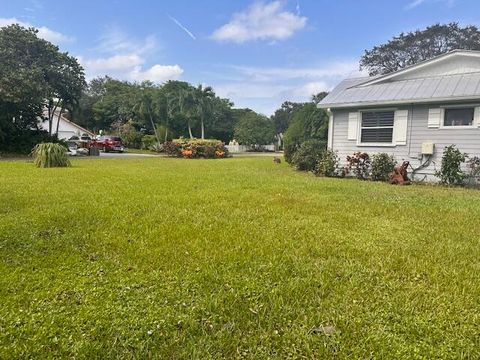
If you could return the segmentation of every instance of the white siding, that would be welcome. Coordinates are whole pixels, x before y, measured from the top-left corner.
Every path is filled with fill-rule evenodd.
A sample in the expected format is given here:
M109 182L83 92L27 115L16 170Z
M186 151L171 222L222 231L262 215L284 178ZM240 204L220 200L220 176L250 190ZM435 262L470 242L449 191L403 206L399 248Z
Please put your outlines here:
M333 136L333 150L337 151L341 162L340 166L345 166L345 160L347 155L351 155L356 151L363 151L369 153L370 155L383 152L394 155L398 162L406 160L410 162L414 168L419 166L421 162L418 158L421 151L422 142L432 142L436 145L430 166L418 172L416 178L419 179L426 175L431 179L435 171L440 169L441 163L441 159L444 147L449 145L454 144L462 151L474 156L480 156L480 128L428 128L429 106L402 107L400 110L408 110L410 113L410 121L408 123L406 135L406 145L400 146L374 147L358 146L355 142L349 141L347 136L349 115L353 110L333 110L334 119Z

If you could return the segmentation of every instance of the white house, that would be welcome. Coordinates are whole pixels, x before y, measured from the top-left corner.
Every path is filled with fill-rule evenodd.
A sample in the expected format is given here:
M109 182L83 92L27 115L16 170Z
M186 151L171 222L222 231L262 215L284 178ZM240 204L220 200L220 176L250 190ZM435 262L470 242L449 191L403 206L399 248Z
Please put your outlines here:
M384 152L392 155L400 162L406 159L415 169L416 179L429 178L440 168L443 150L446 146L454 144L462 151L474 156L480 156L480 52L457 50L389 74L375 77L348 79L341 82L318 106L330 110L328 146L337 152L343 165L347 156L359 151L371 154Z
M93 138L94 134L90 131L69 120L62 115L59 120L59 112L56 112L53 118L52 127L52 134L55 134L57 130L57 121L59 121L58 132L58 138L68 140L73 136L77 136L79 137L85 134ZM48 120L43 120L40 125L40 128L44 130L49 131L49 124Z

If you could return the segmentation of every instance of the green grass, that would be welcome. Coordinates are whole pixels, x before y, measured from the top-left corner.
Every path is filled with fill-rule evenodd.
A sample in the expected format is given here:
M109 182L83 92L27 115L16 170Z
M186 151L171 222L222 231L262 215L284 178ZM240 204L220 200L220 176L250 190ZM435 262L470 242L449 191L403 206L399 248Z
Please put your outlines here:
M351 359L480 358L480 191L428 186L395 187L386 184L337 179L316 178L308 174L294 172L284 164L275 166L270 158L237 158L222 160L191 160L160 158L73 160L71 168L39 169L26 162L0 162L0 358L200 358L330 358ZM331 336L311 330L323 325L333 325L336 331Z

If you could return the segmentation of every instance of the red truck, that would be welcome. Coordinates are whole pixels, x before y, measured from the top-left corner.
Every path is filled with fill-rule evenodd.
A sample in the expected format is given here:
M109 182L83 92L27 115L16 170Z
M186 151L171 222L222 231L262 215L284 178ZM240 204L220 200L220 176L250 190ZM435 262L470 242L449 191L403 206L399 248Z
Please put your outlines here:
M125 151L124 147L123 142L121 138L116 136L100 136L99 138L94 140L90 143L90 147L96 147L105 152L116 151L121 153Z

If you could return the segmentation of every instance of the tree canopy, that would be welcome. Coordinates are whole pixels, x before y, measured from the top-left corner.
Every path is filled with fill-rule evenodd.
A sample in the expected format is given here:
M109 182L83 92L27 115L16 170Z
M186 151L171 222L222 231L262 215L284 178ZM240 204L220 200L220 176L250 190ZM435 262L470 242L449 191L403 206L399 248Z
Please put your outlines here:
M284 139L285 155L288 162L291 156L300 146L303 142L311 140L318 140L323 141L326 145L328 134L328 122L329 118L327 112L323 109L318 108L314 102L304 104L294 115L290 125L285 134Z
M417 30L412 32L402 33L386 43L374 47L370 50L366 50L360 61L360 68L368 71L371 76L393 72L406 67L456 49L471 50L480 50L480 30L475 26L468 26L462 27L457 23L451 23L449 24L436 24L428 27L422 30Z
M272 121L266 116L258 114L253 111L248 109L240 112L239 115L239 120L235 128L235 138L240 144L249 145L266 145L273 142L275 135L275 129Z
M37 36L38 30L31 28L27 29L16 24L0 28L0 143L2 147L7 148L17 141L19 134L38 127L38 119L43 116L43 112L45 108L49 109L50 132L52 131L54 114L57 109L61 112L65 108L71 109L76 106L85 85L84 72L78 61L67 53L60 52L58 47Z

